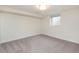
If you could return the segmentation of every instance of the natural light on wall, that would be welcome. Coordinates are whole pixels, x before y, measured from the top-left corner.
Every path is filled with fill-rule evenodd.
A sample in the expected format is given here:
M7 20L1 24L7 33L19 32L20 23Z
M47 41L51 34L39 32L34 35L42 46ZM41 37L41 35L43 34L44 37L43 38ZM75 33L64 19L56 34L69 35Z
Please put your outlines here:
M55 26L60 25L60 23L61 17L59 16L54 16L56 17L51 17L50 20L50 24L51 26Z

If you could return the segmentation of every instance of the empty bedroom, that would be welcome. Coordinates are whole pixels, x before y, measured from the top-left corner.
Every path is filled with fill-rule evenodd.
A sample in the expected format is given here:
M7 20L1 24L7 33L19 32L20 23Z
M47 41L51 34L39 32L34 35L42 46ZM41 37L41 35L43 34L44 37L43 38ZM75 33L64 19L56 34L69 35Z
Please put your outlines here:
M79 6L77 5L0 5L0 53L79 53Z

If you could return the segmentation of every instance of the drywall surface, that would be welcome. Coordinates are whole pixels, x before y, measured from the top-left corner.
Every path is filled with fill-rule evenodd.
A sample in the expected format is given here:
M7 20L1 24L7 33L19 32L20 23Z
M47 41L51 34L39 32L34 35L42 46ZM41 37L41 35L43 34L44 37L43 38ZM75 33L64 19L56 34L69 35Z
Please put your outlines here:
M21 38L28 37L29 36L36 35L40 33L40 19L30 17L18 15L6 13L0 13L0 43L6 42L14 40Z
M62 11L60 15L61 19L61 25L53 26L50 25L50 17L46 17L46 18L42 20L42 26L43 24L42 31L43 29L42 33L45 34L55 37L66 40L74 42L79 43L79 8L74 8L76 9L68 10L67 10L63 12Z
M7 13L5 13L1 12L0 15L0 43L6 42L22 38L34 35L40 34L44 34L48 35L62 39L74 42L79 43L79 8L76 8L74 9L61 12L60 16L61 14L61 24L56 26L51 26L50 23L50 17L47 17L43 19L39 19L31 17L18 15Z

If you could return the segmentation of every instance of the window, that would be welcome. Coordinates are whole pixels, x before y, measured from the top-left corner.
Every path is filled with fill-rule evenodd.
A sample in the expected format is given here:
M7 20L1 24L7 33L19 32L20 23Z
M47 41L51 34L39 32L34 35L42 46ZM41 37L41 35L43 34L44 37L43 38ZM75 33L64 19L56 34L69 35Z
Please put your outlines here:
M51 17L50 21L50 25L57 26L55 25L60 25L60 16L54 16L56 17Z

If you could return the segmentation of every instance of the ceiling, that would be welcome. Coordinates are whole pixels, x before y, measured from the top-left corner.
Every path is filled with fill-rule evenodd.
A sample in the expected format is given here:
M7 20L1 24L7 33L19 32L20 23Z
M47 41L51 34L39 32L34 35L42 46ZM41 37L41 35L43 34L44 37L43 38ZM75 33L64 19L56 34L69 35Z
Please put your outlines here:
M40 10L35 7L35 5L7 5L5 6L0 6L1 7L6 7L14 9L21 11L28 12L33 14L37 14L39 16L44 17L54 15L60 14L60 13L69 9L78 8L79 8L79 6L75 5L49 5L48 9L46 10Z

